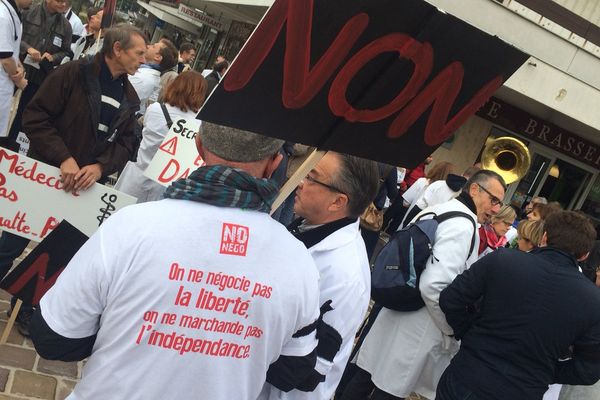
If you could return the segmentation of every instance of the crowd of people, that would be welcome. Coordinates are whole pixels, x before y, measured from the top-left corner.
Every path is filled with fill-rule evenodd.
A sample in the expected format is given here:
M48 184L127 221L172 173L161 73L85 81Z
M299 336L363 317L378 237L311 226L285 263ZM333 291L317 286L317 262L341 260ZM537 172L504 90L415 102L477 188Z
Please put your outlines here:
M25 304L16 320L21 334L30 336L41 357L66 361L89 359L69 399L373 399L404 399L415 393L433 400L571 399L594 398L600 390L600 247L594 227L585 215L537 197L522 210L505 200L506 184L500 174L473 166L461 172L450 162L433 163L431 156L412 171L330 151L301 180L295 192L270 216L280 186L310 151L309 147L203 121L194 141L205 165L165 188L143 175L174 120L193 119L227 70L230 62L220 56L205 77L191 68L195 47L185 42L179 49L165 37L151 44L143 32L127 23L101 30L102 9L88 8L88 25L82 26L65 0L47 0L32 6L30 0L0 0L0 89L9 99L17 89L23 91L12 122L5 102L0 109L1 145L11 147L20 131L30 140L29 156L59 168L65 192L84 191L118 173L117 189L135 196L139 202L112 215L82 247L37 307ZM423 271L412 279L423 305L416 310L400 311L371 301L371 267L383 239L418 221L450 213L461 216L439 220ZM30 241L4 231L0 237L0 278L5 275ZM367 210L376 220L365 222Z

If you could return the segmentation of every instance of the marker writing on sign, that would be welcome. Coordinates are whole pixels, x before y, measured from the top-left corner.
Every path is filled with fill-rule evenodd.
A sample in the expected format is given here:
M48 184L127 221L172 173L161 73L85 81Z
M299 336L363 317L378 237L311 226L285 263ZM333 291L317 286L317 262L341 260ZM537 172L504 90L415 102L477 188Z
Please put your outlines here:
M108 218L116 208L113 203L117 202L117 195L113 194L109 196L108 193L106 193L100 198L105 205L106 206L99 209L101 215L97 216L97 220L99 221L98 227L104 222L104 220ZM108 201L105 199L108 195Z

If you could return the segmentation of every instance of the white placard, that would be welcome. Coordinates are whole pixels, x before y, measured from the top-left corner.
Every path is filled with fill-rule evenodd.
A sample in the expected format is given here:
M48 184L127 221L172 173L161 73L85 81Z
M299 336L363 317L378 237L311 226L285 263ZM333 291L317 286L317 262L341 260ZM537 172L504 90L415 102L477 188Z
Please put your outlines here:
M56 168L4 148L0 148L0 229L39 242L64 219L88 236L94 233L101 223L112 214L123 207L136 202L136 198L96 183L93 187L76 195L64 191L60 182L60 170Z
M201 122L195 119L191 120L185 120L181 119L174 122L171 128L144 173L144 175L164 186L168 186L173 181L182 178L186 178L192 172L204 164L203 159L199 156L195 142L195 137L200 127Z

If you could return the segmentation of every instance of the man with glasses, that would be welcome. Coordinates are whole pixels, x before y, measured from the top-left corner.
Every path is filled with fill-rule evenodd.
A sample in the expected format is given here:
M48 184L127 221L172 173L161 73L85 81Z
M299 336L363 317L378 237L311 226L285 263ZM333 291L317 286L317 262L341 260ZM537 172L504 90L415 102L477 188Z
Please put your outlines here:
M430 399L435 398L436 386L443 372L458 349L458 342L453 338L454 332L448 324L439 304L440 292L451 283L457 275L464 271L477 260L479 237L474 229L474 222L487 223L501 208L506 186L501 176L492 171L482 170L474 174L466 183L460 195L455 199L423 210L422 214L432 212L438 215L449 212L458 211L466 214L473 220L463 217L454 217L441 222L438 226L433 243L432 254L419 278L419 289L426 306L416 311L402 312L382 308L357 354L356 363L359 368L341 395L341 400L368 399L376 400L389 399L402 399L415 392Z
M46 0L38 4L33 5L22 13L23 33L20 48L20 57L25 68L25 74L28 84L23 91L15 118L12 125L7 142L1 145L17 150L18 146L15 141L21 129L21 123L23 111L37 91L49 72L59 65L64 57L70 52L72 29L70 24L63 14L67 7L66 0Z
M370 297L370 272L365 246L359 231L359 217L376 195L379 175L376 162L333 152L328 152L299 185L296 192L294 210L300 217L288 228L307 247L319 270L321 316L317 331L319 342L317 349L317 363L311 375L293 390L289 387L284 387L275 381L267 379L270 384L265 387L262 398L281 399L330 399L335 391L351 352L356 332L366 313Z

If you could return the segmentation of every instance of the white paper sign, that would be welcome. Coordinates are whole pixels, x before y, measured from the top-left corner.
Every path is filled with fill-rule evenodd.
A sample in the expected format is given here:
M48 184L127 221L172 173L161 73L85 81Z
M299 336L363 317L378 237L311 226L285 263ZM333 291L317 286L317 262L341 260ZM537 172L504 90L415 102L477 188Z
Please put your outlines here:
M59 179L60 173L59 169L6 149L0 147L0 229L39 242L64 219L88 236L94 233L101 223L112 214L123 207L136 202L135 198L97 183L91 188L76 195L64 191Z
M195 141L195 137L200 128L201 121L195 119L191 120L185 120L181 119L174 122L171 128L144 173L149 178L167 187L173 181L182 178L186 178L192 172L205 163L198 153Z

